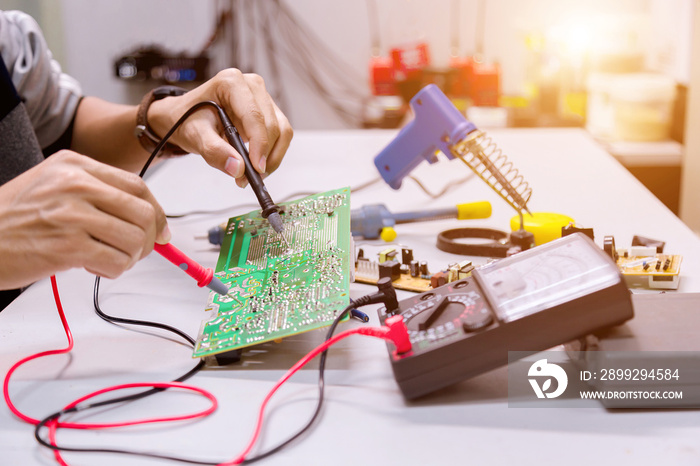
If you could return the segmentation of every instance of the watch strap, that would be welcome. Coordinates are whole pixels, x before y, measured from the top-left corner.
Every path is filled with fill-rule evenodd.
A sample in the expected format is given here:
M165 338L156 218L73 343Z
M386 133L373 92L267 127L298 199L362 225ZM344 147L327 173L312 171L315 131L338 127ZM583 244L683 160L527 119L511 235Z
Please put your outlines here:
M148 124L147 116L149 107L154 101L162 99L169 96L176 96L184 94L187 90L173 86L161 86L152 90L145 95L138 107L135 131L135 135L144 149L150 153L154 150L161 140L153 131ZM164 146L159 155L162 156L175 156L189 153L176 145L168 142Z

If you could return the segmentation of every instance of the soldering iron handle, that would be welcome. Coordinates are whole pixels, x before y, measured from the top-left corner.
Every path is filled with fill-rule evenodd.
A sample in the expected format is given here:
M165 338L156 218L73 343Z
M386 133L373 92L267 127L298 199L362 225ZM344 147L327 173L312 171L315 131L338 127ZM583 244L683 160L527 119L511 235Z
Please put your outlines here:
M170 243L163 245L155 243L154 250L181 269L190 276L196 280L199 287L208 286L212 280L214 271L210 268L206 268L190 258L177 248Z

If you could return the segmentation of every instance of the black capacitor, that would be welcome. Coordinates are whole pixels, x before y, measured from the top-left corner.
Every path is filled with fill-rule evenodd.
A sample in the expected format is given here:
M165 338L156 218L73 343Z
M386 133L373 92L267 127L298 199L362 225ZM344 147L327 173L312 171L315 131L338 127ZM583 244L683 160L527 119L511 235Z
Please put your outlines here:
M428 265L426 261L421 261L420 264L420 275L425 276L425 275L429 275Z
M409 271L411 276L414 277L418 277L420 272L419 268L419 264L417 260L411 260L409 264Z

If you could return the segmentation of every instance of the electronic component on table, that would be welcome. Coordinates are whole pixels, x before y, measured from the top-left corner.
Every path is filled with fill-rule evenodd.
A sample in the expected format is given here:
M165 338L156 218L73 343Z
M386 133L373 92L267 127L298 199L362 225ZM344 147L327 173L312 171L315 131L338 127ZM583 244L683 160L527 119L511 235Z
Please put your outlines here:
M509 350L536 353L607 327L620 324L634 316L630 294L615 264L589 239L581 234L574 234L487 265L475 270L472 278L463 279L401 301L397 314L387 314L383 308L378 313L382 322L392 315L402 315L408 328L413 350L405 355L396 355L390 347L389 354L395 378L405 398L412 399L507 364Z
M474 267L471 261L466 260L458 263L448 265L447 270L430 273L427 261L414 260L413 249L405 247L401 247L401 262L397 262L398 252L396 247L391 247L383 250L379 253L379 261L374 261L364 256L364 252L361 248L356 262L355 281L359 283L372 284L377 284L378 280L384 277L391 278L393 288L407 291L422 292L462 278L469 277Z
M637 235L633 236L631 246L650 246L656 248L656 253L660 254L664 252L665 242Z
M680 278L680 268L683 256L679 255L653 254L651 255L634 255L618 249L618 255L617 264L630 288L667 289L678 289Z
M460 204L453 207L436 209L427 209L416 211L393 213L383 204L367 205L351 211L351 228L353 236L369 239L381 238L385 241L390 242L396 238L396 232L393 227L397 224L430 221L452 218L456 218L460 220L487 218L491 216L491 205L487 200Z
M573 223L564 226L561 230L561 236L563 237L575 233L580 233L584 234L592 240L595 240L593 228L578 227Z
M615 261L627 283L628 287L635 288L673 290L678 289L680 281L680 268L682 260L682 255L675 255L661 254L659 250L663 251L664 242L644 238L642 242L637 235L630 248L616 248L614 236L605 236L603 250Z
M284 224L284 238L274 230L258 211L235 217L229 220L216 268L216 276L230 287L227 297L210 294L207 309L216 312L211 318L202 322L193 357L202 357L262 343L330 325L339 312L349 304L349 290L351 261L350 210L349 187L322 193L281 205L281 217Z

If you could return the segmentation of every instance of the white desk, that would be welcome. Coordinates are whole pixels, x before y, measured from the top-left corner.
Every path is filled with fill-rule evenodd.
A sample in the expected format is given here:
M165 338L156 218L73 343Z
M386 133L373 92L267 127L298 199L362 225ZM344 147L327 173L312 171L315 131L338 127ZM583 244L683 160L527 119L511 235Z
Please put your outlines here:
M602 408L508 409L506 368L496 370L411 403L404 402L392 376L383 341L354 336L330 351L326 405L322 418L308 436L262 464L551 464L700 464L700 416L694 411L607 411ZM684 254L680 291L700 291L700 240L621 166L579 130L499 130L491 134L533 187L531 210L562 212L574 218L580 225L594 228L599 245L604 235L615 235L618 246L628 245L634 233L666 241L666 252ZM32 416L43 417L83 394L114 383L173 379L193 366L189 348L139 331L128 331L100 320L92 311L92 277L81 270L58 275L63 303L77 343L72 354L32 362L17 373L10 388L18 407ZM249 439L258 405L274 381L308 350L321 341L325 332L312 332L246 351L243 364L199 373L191 382L216 393L221 408L211 417L197 423L96 432L59 431L59 440L66 445L119 446L160 451L199 459L222 460L234 457ZM266 181L275 201L297 191L320 191L346 185L354 186L377 176L371 159L396 133L388 131L298 132L282 168ZM103 282L101 304L107 313L168 322L196 336L208 293L159 256L151 255L117 280ZM196 157L186 157L164 165L154 172L148 182L169 214L254 201L251 191L240 191L227 177L214 171ZM0 315L0 373L22 356L65 344L47 279L32 286ZM397 193L381 182L352 195L353 206L381 202L396 211L484 199L493 202L493 218L470 224L505 229L513 211L476 177L438 201L431 201L408 179ZM275 396L261 448L265 450L307 421L315 405L317 372L314 365L298 375ZM33 441L33 428L14 418L6 408L0 411L0 464L54 465L51 454ZM197 260L213 267L218 253L204 241L193 239L226 217L251 210L252 206L217 216L194 216L170 222L174 243ZM186 394L166 393L117 409L106 410L100 420L141 418L175 410L190 412L204 403ZM415 254L439 268L457 258L434 248L436 231L455 226L456 221L397 226L398 241L414 247ZM466 175L459 161L420 167L416 174L436 191L445 181ZM111 455L64 454L70 465L176 464L160 461ZM372 288L353 283L352 296L366 294ZM177 187L186 180L202 187L196 192ZM376 324L375 311L368 311Z

